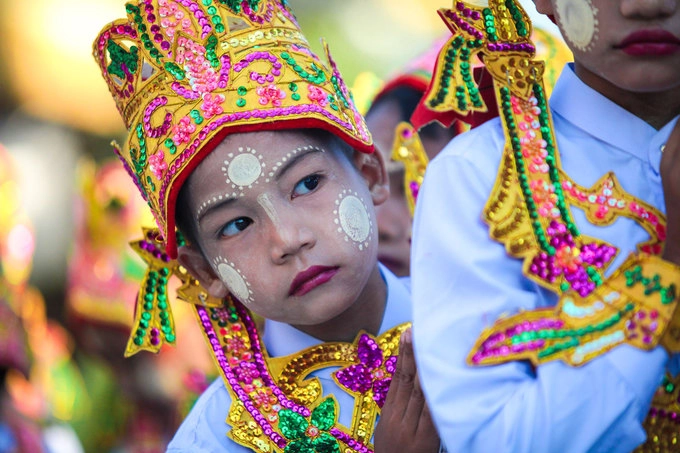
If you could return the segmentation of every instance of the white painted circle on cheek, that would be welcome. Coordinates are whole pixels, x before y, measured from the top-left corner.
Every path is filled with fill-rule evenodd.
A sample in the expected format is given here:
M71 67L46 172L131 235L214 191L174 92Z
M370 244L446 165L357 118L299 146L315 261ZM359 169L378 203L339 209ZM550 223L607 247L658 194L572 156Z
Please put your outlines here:
M233 184L240 186L248 186L254 183L260 175L262 170L258 158L252 154L244 153L236 156L229 165L227 171L227 175Z
M221 263L216 267L222 280L226 285L232 294L242 303L248 303L250 294L248 286L243 278L237 270L225 263Z
M370 231L370 222L368 213L364 205L359 198L350 195L342 199L338 208L338 215L342 229L349 238L356 242L362 242L367 239Z
M597 22L596 15L597 9L593 7L590 0L557 0L556 3L558 16L566 39L572 43L579 50L586 51L592 42L596 34Z

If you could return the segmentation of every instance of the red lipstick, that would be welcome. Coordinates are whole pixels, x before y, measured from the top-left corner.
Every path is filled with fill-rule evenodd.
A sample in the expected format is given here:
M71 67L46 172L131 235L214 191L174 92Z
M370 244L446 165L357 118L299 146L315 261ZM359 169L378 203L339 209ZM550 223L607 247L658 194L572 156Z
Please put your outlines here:
M657 56L670 55L680 50L680 39L668 31L657 29L652 30L641 30L634 32L629 35L616 47L625 53L632 56Z
M331 280L338 271L338 267L317 266L313 266L297 274L290 287L288 296L302 296L319 286Z

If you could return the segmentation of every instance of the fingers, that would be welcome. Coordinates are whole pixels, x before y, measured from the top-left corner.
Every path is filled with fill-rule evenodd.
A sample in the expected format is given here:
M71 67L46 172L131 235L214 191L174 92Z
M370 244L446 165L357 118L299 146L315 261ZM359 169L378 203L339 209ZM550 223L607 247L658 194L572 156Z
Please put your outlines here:
M428 406L423 397L423 403L419 419L418 425L416 431L426 437L429 436L433 436L438 437L436 429Z
M416 366L413 352L411 336L411 328L402 333L400 340L399 354L397 363L388 394L392 391L395 405L405 411L413 391L416 374Z
M439 448L439 438L424 397L417 371L413 348L411 330L409 329L403 333L400 339L399 352L396 367L375 434L375 451L386 452L398 451L423 453L428 452L436 452Z
M425 407L427 406L418 376L415 377L414 383L404 415L404 419L412 424L414 431L417 431L421 421Z

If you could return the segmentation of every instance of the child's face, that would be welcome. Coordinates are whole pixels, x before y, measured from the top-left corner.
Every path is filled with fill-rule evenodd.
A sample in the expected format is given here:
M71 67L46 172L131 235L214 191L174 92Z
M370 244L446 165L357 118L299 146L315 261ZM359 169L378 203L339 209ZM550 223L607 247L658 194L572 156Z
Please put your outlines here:
M180 260L214 296L222 297L229 291L254 312L267 318L296 325L318 325L340 315L361 297L370 276L375 273L377 249L377 230L373 204L382 202L387 196L384 164L378 153L348 157L339 149L337 143L310 134L279 131L230 135L200 163L187 181L189 214L195 223L197 240L203 253L198 253L196 246L180 249Z
M396 127L402 120L397 101L387 101L376 106L366 118L367 124L378 149L382 154L387 166L389 174L390 196L386 202L376 208L377 224L379 235L379 243L378 260L398 276L408 276L410 268L411 228L411 218L404 188L404 168L402 163L395 162L390 160Z
M641 93L665 92L680 87L680 8L678 0L534 0L540 12L554 15L566 40L573 52L577 71L583 80L600 91L607 90L606 85L611 85L612 90L621 89L628 92Z
M408 276L410 272L411 227L412 220L405 194L404 177L404 169L402 165L389 169L390 196L384 203L376 208L376 214L378 226L379 240L378 260L398 276Z

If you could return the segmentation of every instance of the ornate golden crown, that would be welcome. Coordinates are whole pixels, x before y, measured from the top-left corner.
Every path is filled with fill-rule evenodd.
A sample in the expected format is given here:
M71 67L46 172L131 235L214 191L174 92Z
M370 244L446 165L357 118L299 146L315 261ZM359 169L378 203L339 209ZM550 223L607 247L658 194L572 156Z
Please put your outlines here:
M174 258L176 254L175 221L175 200L183 182L203 158L229 133L261 130L301 128L320 128L335 134L359 151L373 152L372 139L325 44L329 65L325 64L312 52L285 0L143 0L126 4L128 18L115 21L105 27L94 42L94 54L129 132L126 146L116 151L150 207L163 236L167 252Z

